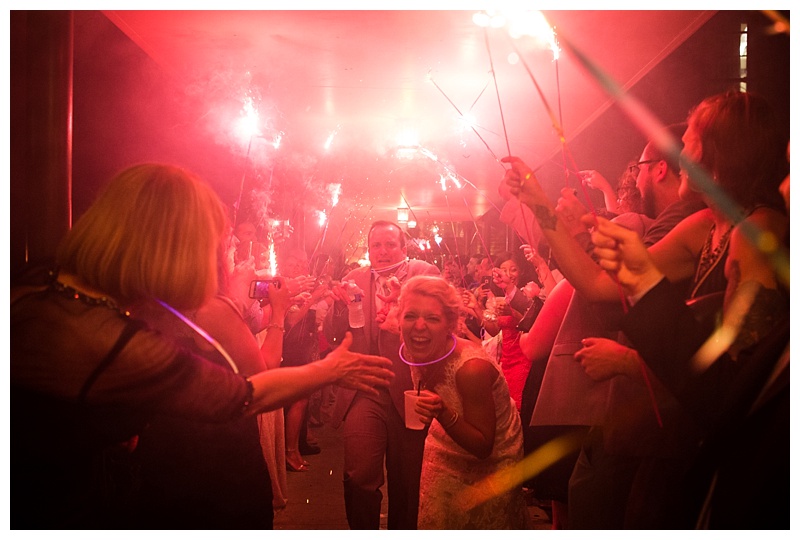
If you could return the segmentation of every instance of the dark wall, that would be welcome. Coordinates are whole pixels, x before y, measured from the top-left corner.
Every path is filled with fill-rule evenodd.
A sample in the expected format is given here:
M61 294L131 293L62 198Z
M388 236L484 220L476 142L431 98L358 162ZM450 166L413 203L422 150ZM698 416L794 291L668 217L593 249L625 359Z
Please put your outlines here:
M113 175L121 169L133 164L146 161L166 162L185 167L206 179L226 197L226 186L239 181L242 170L235 170L234 158L205 135L198 118L189 116L189 111L202 116L202 108L193 109L194 98L186 93L186 86L171 79L169 75L101 13L96 11L76 11L75 16L75 36L73 201L76 218L82 214Z
M631 88L630 92L643 103L665 124L683 122L691 109L706 97L739 85L739 45L740 25L747 22L749 31L748 48L748 90L761 93L771 101L783 126L788 142L789 124L789 38L785 35L772 35L768 32L769 20L759 11L723 11L718 13ZM589 127L569 142L570 149L579 169L596 169L614 184L629 160L638 159L647 140L631 123L626 115L616 106L612 106ZM564 173L557 160L544 166L538 174L554 201L564 184ZM602 196L595 191L591 196L593 205L602 205ZM573 176L570 187L577 187ZM579 197L584 194L579 188Z

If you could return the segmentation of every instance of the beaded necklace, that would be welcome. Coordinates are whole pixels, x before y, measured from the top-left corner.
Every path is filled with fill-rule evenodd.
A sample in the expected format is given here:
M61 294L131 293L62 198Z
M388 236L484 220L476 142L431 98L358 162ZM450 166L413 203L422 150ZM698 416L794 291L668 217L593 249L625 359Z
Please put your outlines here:
M59 293L68 298L81 301L88 306L104 306L121 314L126 317L130 317L130 312L122 308L113 300L105 296L97 297L86 294L79 291L73 287L65 284L54 278L49 285L49 289Z
M694 280L692 292L690 298L694 297L701 286L721 260L723 255L727 250L731 233L734 227L730 227L723 235L718 245L712 249L712 245L716 224L712 224L705 243L701 252Z

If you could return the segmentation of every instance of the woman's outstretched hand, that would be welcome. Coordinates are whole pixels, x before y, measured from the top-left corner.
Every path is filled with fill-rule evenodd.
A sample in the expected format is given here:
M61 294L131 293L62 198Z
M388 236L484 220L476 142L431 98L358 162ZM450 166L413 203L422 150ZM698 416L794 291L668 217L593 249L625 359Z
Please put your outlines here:
M331 362L339 385L378 396L378 387L386 387L395 375L391 370L392 362L387 358L379 356L363 354L350 351L349 348L354 340L351 333L347 332L340 346L328 354L322 362Z

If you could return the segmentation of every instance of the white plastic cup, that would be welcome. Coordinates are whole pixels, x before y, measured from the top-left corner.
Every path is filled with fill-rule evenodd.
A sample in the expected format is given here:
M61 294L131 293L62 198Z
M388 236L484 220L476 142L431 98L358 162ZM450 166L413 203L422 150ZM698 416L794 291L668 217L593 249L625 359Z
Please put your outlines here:
M419 399L426 396L426 392L424 390L418 394L417 390L413 389L404 391L405 397L405 424L406 428L416 430L423 430L426 426L420 419L420 414L415 411L416 404Z

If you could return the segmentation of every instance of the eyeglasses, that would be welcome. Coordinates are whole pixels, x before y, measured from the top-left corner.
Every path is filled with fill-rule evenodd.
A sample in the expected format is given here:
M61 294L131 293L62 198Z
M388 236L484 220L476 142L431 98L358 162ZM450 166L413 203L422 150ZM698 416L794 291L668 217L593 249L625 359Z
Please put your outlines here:
M649 164L654 163L661 161L660 159L653 159L641 161L629 166L628 169L631 174L638 175L641 165Z

